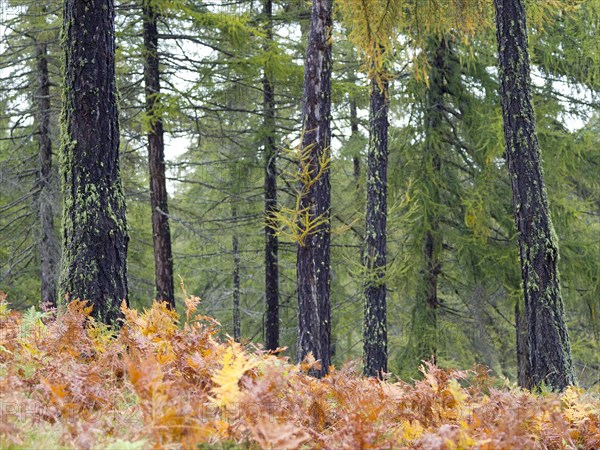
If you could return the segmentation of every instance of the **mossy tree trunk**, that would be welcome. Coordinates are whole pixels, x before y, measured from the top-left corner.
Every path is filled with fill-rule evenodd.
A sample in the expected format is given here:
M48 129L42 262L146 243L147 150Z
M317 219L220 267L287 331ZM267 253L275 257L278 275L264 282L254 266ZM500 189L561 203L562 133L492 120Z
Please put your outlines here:
M120 314L120 304L127 296L126 260L128 241L125 212L125 201L120 174L119 151L119 132L116 96L115 63L114 4L111 0L66 0L64 6L64 22L63 37L65 53L65 76L62 141L62 175L64 199L63 228L63 253L60 288L61 293L68 293L71 299L86 299L93 305L93 316L106 323L114 323Z
M158 15L150 1L145 1L143 8L144 66L146 112L149 118L148 147L153 236L154 254L156 300L165 301L171 308L175 308L172 248L168 212L168 196L166 186L164 152L164 128L159 106L160 98L160 75L158 49L158 34L157 21Z
M312 177L309 183L301 182L299 188L302 195L299 207L301 211L307 211L311 220L318 220L318 224L297 247L298 314L299 322L297 348L300 361L310 352L321 364L321 370L313 370L312 374L318 377L326 375L331 361L330 337L331 333L330 304L330 215L331 192L328 168L323 169L323 165L329 158L331 134L330 130L332 51L331 43L332 23L332 0L312 0L311 24L305 61L302 116L303 120L303 133L301 145L302 165L306 164Z
M266 303L265 326L265 349L274 350L279 347L279 274L278 252L279 244L276 230L272 226L276 220L274 216L277 209L277 151L275 137L275 93L272 75L266 66L263 70L263 88L264 140L264 187L266 224L265 229L265 295ZM273 40L272 7L272 0L264 0L263 9L266 36L265 51L269 51Z
M559 257L557 238L553 228L545 189L536 129L536 122L530 92L530 74L525 9L522 0L495 0L500 84L506 146L506 155L513 197L513 206L518 235L524 294L532 386L539 387L544 384L554 390L560 390L575 383L570 346L564 317L557 265Z
M46 42L37 42L36 47L36 71L37 81L36 104L37 137L39 149L38 201L41 230L40 243L41 295L42 302L46 302L53 306L57 305L57 287L59 251L59 241L54 228L54 212L53 208L54 192L52 177L52 147L50 119L51 113L49 72L48 67L48 51Z
M386 265L387 213L387 172L388 150L388 117L389 101L388 82L384 80L378 82L374 80L371 83L370 106L370 117L367 177L367 192L364 261L366 280L364 288L364 373L368 376L382 376L387 370L387 326L385 273Z

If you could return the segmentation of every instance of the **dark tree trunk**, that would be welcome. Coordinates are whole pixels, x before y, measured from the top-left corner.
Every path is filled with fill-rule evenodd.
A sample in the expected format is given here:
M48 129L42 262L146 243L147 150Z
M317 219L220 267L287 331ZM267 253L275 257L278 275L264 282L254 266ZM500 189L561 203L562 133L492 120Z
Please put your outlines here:
M500 85L506 146L506 155L513 197L514 214L517 228L523 282L532 386L539 387L543 384L555 390L561 390L575 383L570 346L564 317L557 265L559 257L557 239L552 223L545 189L536 130L536 124L529 86L530 78L525 9L522 0L495 0L498 47Z
M233 337L236 342L239 342L241 338L241 325L240 302L241 296L240 273L240 263L239 242L237 232L237 208L235 204L236 199L232 199L233 202L232 207L232 222L234 227L232 237L233 270Z
M425 162L426 172L430 178L430 208L425 212L427 229L425 233L423 244L424 268L424 286L418 297L416 320L418 329L418 358L421 360L430 359L435 362L438 349L437 334L437 320L439 304L438 293L438 279L441 272L440 250L442 246L442 241L439 228L439 213L436 206L440 203L439 184L441 180L441 150L444 121L444 96L452 68L449 64L450 51L448 40L444 37L432 39L430 43L429 54L430 67L429 76L429 86L426 93L424 118L425 124Z
M150 119L149 123L148 144L150 183L155 272L156 300L165 301L171 308L175 309L173 271L173 265L170 230L168 216L168 197L166 188L164 150L164 131L163 122L157 107L160 100L160 77L158 51L157 13L148 2L144 2L143 10L144 50L144 72L146 111Z
M47 43L36 43L36 59L37 91L36 95L37 111L37 135L39 150L39 164L38 193L39 216L41 228L40 247L41 288L42 302L46 302L53 306L57 306L57 284L59 249L59 243L54 226L54 215L53 208L54 192L52 180L52 143L50 135L50 118L51 112L47 46Z
M359 134L359 122L357 112L356 98L352 97L350 101L350 116L351 134L351 138L357 138ZM360 153L353 154L353 174L355 182L356 188L358 191L360 188L360 174L361 170L360 157Z
M521 299L517 299L515 306L516 341L517 357L518 382L519 386L526 389L532 389L528 350L527 335L527 323L524 311L521 307Z
M425 282L423 293L418 300L420 313L418 315L418 326L421 330L418 344L419 354L418 356L419 360L430 360L435 362L437 358L438 346L438 338L437 321L439 301L438 298L438 287L437 283L440 270L440 264L438 261L437 223L430 223L431 228L426 233L423 247L425 264Z
M301 145L301 166L308 167L311 177L311 182L301 182L299 188L301 194L300 211L308 211L311 220L321 219L318 226L301 242L297 246L298 315L299 319L298 342L298 359L302 360L309 352L321 362L322 368L311 373L318 377L327 375L331 359L330 336L331 332L330 311L330 182L328 169L320 172L323 162L329 159L331 134L330 128L332 51L331 44L332 20L332 0L312 0L311 27L308 40L304 76L303 105L303 133Z
M113 324L120 315L120 304L127 296L126 262L128 239L125 212L125 202L120 173L119 150L119 132L116 96L115 65L114 4L111 0L66 0L64 14L65 80L63 115L62 170L64 199L63 232L63 253L60 292L69 294L70 299L86 299L94 306L93 315L102 322Z
M372 80L370 100L370 136L367 175L367 197L364 264L366 271L364 310L364 373L368 376L382 376L387 370L387 331L385 270L386 266L387 184L388 138L388 81L378 83Z
M263 69L263 97L264 119L264 161L265 165L264 186L266 224L265 229L265 288L266 306L265 329L265 349L274 350L279 347L279 293L278 238L276 234L276 229L272 226L276 221L274 214L277 209L277 151L275 141L275 102L274 85L268 70ZM272 0L265 0L263 7L266 37L265 51L269 51L273 39L272 18Z

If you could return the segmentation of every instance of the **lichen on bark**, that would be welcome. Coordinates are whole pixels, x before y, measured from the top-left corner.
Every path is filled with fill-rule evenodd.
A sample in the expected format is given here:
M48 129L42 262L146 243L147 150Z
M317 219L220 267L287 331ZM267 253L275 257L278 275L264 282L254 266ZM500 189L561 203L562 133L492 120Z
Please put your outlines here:
M63 254L59 287L61 295L89 301L94 307L93 314L97 319L107 323L115 323L120 314L120 304L127 296L126 261L128 238L125 214L125 201L120 174L118 113L116 100L114 16L114 3L110 0L65 0L62 40L65 58L65 75L61 132L61 174L64 198L63 211ZM94 64L79 64L83 60L95 60Z
M529 85L530 79L525 10L522 0L495 0L498 47L499 73L506 146L506 155L513 197L513 205L519 245L527 326L527 335L532 386L539 387L545 385L554 390L561 390L575 382L570 346L564 316L558 269L559 252L557 238L552 222L544 182L535 118Z

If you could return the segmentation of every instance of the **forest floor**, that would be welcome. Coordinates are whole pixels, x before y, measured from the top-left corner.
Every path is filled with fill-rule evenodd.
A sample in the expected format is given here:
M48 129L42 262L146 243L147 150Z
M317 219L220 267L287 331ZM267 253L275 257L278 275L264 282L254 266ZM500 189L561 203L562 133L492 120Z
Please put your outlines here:
M361 377L357 363L349 363L320 381L306 374L316 362L308 360L298 366L252 346L217 339L218 322L195 311L200 299L191 297L186 300L187 310L183 319L159 303L143 313L123 307L124 325L117 334L89 317L91 309L79 301L72 302L64 313L56 315L31 309L22 314L11 310L0 292L0 448L34 448L121 449L172 448L357 449L361 448L478 449L600 449L600 397L574 387L561 394L546 393L534 394L490 377L483 366L463 371L441 369L424 363L423 378L410 384L399 381L382 381Z

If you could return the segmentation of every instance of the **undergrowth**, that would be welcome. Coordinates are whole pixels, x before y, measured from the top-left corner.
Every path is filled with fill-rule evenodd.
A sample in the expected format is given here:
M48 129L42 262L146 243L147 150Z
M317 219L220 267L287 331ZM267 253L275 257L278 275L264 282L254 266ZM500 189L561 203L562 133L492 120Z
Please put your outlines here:
M142 313L122 306L123 326L117 333L94 321L85 302L74 301L60 314L31 310L25 313L12 312L0 292L0 447L5 448L71 448L134 449L157 448L215 449L302 448L347 449L372 448L459 449L600 448L599 399L574 387L561 394L533 394L490 378L482 366L467 371L445 370L424 362L422 379L411 383L362 378L356 363L349 363L320 381L306 374L316 362L309 359L298 365L254 347L216 339L219 323L197 312L198 298L188 297L184 319L158 302Z

